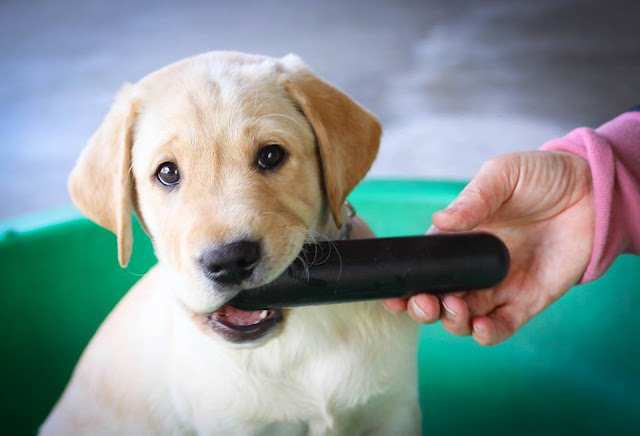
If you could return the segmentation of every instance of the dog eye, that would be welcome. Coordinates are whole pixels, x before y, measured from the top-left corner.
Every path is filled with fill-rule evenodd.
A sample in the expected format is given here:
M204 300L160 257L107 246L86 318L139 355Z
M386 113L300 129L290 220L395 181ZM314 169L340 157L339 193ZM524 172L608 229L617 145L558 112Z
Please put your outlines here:
M280 145L276 144L271 144L263 147L259 150L258 159L258 166L263 169L272 169L276 167L281 164L285 157L286 153L284 149Z
M178 184L180 179L178 167L175 163L169 162L164 163L160 164L156 172L157 178L163 185L168 186L173 186Z

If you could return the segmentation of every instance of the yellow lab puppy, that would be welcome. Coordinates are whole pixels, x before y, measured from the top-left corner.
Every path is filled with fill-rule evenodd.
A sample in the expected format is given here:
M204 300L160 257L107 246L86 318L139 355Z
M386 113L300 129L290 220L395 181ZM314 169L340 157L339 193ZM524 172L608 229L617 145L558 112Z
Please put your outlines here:
M40 431L47 435L111 434L286 435L414 435L420 432L415 355L417 326L405 316L390 314L379 301L286 310L240 311L225 303L244 289L259 286L277 277L298 255L305 240L338 239L349 220L355 237L373 236L361 219L349 217L343 200L371 166L378 150L381 128L375 118L340 91L315 76L295 55L278 59L227 52L213 52L174 63L121 90L105 120L88 143L70 177L69 185L73 201L88 217L117 234L119 262L126 266L132 249L131 215L134 210L153 242L159 262L128 293L101 326L81 358L66 389Z

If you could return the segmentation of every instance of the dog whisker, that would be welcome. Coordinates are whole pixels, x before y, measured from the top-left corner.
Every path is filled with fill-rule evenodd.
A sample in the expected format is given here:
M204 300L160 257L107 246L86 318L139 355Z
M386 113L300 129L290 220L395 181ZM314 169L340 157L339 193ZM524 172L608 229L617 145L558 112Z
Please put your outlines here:
M306 276L307 283L310 279L310 266L307 259L305 261L306 255L305 251L301 251L299 255L295 259L299 259L303 266L303 271L305 272Z

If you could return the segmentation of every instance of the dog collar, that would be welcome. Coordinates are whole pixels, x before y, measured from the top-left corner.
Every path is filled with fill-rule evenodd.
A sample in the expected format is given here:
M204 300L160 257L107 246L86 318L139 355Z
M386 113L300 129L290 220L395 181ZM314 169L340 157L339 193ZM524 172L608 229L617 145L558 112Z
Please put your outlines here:
M349 202L345 202L344 207L346 208L347 216L347 221L341 230L339 240L345 240L350 239L352 227L352 218L356 216L356 211L353 205Z

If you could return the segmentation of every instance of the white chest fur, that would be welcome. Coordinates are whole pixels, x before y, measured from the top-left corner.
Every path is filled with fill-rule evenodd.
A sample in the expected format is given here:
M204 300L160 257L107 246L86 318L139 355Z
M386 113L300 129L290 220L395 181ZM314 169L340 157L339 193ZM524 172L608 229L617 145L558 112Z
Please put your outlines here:
M201 331L191 319L176 312L171 350L171 391L182 422L191 423L198 434L345 434L347 427L365 431L367 426L375 426L375 412L388 399L395 402L400 398L403 406L416 402L417 384L415 362L416 326L404 316L390 314L377 302L294 309L288 315L284 331L276 338L256 349L237 349Z

